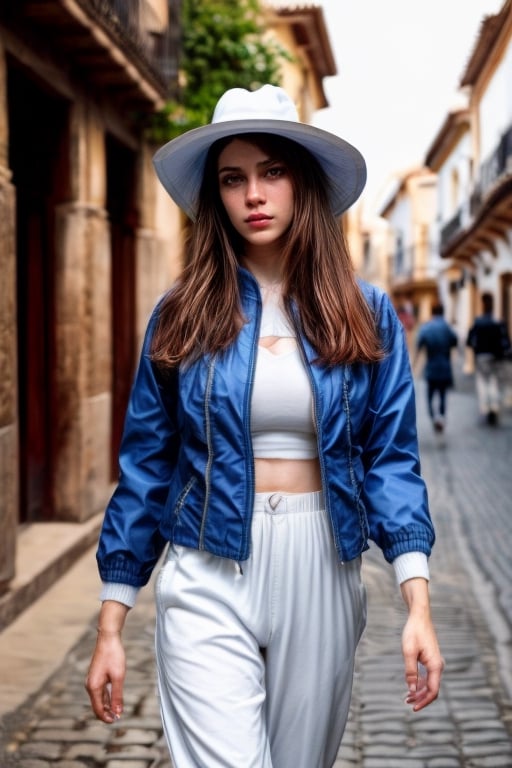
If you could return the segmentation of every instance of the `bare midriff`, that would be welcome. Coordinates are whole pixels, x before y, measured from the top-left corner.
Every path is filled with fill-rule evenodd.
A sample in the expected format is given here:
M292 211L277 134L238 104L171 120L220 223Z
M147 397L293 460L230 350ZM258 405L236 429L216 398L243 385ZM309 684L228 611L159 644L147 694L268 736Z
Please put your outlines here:
M280 491L286 493L306 493L322 490L320 466L318 458L300 460L294 459L256 458L255 463L255 491L260 493Z

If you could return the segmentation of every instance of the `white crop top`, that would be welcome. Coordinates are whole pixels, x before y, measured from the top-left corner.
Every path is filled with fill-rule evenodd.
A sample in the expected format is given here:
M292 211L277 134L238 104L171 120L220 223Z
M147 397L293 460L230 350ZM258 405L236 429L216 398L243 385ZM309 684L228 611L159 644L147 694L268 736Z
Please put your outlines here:
M313 414L313 402L310 382L295 337L295 332L282 306L279 285L262 288L263 309L258 350L255 369L251 408L251 434L255 458L310 459L318 456Z

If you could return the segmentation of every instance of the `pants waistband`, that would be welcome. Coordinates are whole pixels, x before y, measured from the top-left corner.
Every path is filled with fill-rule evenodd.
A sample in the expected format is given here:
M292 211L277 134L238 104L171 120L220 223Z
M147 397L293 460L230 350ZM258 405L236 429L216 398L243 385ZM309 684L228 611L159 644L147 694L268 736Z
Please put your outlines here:
M254 499L254 513L263 512L273 514L313 512L317 511L321 511L325 509L325 501L323 491L304 493L288 494L277 491L269 493L256 493Z

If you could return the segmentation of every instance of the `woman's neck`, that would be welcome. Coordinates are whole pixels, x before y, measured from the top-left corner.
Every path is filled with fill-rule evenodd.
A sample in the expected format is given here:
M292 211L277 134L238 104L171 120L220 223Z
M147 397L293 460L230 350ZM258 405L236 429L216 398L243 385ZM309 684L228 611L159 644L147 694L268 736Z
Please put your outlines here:
M262 253L260 252L256 254L245 255L242 260L243 266L251 272L260 286L265 287L278 284L282 281L282 273L280 259L273 253Z

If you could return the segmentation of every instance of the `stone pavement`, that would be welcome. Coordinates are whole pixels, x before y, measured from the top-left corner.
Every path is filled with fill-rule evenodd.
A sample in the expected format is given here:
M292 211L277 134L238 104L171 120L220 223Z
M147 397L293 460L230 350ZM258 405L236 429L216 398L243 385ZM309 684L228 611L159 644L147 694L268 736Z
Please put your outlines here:
M437 541L431 561L433 611L446 664L441 697L423 712L414 714L404 704L405 691L400 650L400 634L405 614L392 572L374 547L364 557L364 573L369 599L369 621L358 652L350 719L335 768L512 768L512 464L512 413L508 411L497 429L479 425L471 381L461 378L458 389L449 395L447 432L441 438L432 432L425 416L423 382L418 382L418 410L423 471L428 483ZM0 688L8 680L7 696L0 700L0 768L171 768L162 739L155 688L152 648L153 614L151 589L144 590L135 610L129 615L125 635L129 667L126 688L125 715L116 726L106 726L91 718L83 684L95 637L95 568L92 549L59 584L0 635ZM52 664L37 671L42 680L23 671L39 658L47 655L60 636L71 638L68 651L56 648ZM20 682L16 693L13 677Z

